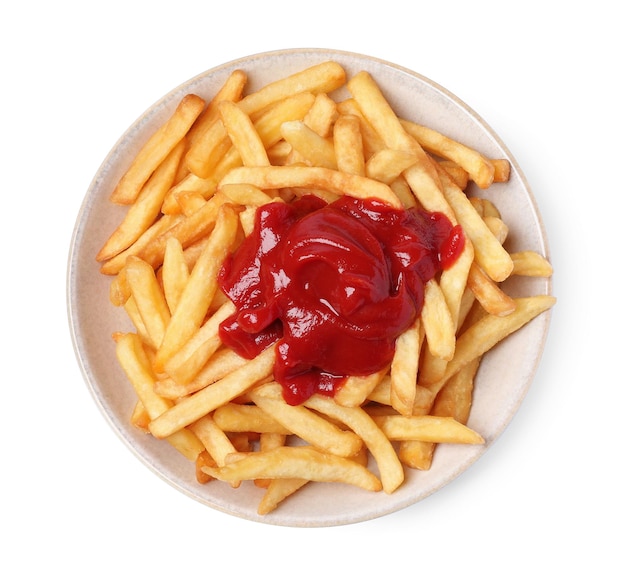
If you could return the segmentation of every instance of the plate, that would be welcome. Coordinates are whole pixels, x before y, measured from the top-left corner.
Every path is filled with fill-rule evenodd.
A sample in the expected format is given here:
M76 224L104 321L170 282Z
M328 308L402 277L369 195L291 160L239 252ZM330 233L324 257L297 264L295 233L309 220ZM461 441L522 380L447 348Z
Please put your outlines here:
M130 126L106 157L87 191L76 221L69 256L67 279L68 316L75 352L86 383L99 409L128 448L152 471L184 494L215 509L248 520L286 526L328 526L350 524L386 515L415 504L443 487L469 468L494 442L513 418L531 383L541 356L549 326L550 313L544 313L498 345L484 357L475 384L475 398L468 425L482 434L486 442L481 446L442 445L438 447L430 471L408 470L405 483L394 494L370 493L348 486L333 484L310 484L284 502L272 513L261 517L255 512L262 490L247 482L235 490L226 483L216 482L201 485L196 482L194 467L167 444L137 431L128 421L136 397L117 363L111 333L118 330L132 330L122 309L113 307L108 300L110 278L101 275L95 257L102 244L120 221L123 209L109 203L109 195L134 154L171 112L185 93L196 93L209 99L232 71L239 68L248 72L250 90L316 63L332 59L343 65L349 75L364 69L372 74L399 115L434 128L475 148L489 156L507 158L512 165L509 183L491 187L486 195L497 205L510 228L507 247L510 251L532 249L549 257L545 229L529 186L515 159L494 131L470 108L454 95L424 76L389 62L356 53L318 49L297 49L263 53L230 62L194 77L160 99ZM510 278L506 290L514 296L551 293L551 280L535 278Z

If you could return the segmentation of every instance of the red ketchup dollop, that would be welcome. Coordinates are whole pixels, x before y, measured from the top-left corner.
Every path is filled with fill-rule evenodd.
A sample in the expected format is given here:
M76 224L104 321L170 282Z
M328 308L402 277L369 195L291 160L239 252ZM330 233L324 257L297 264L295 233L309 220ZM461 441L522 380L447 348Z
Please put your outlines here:
M350 375L367 375L382 369L392 361L395 339L410 326L422 309L425 282L454 263L466 242L460 226L453 226L444 214L393 208L379 201L343 197L330 204L314 196L306 196L291 203L273 202L257 209L254 230L222 266L219 276L219 286L236 307L236 312L221 324L220 334L222 342L246 358L252 358L275 343L277 357L273 378L282 385L284 401L292 405L300 404L316 393L332 396Z

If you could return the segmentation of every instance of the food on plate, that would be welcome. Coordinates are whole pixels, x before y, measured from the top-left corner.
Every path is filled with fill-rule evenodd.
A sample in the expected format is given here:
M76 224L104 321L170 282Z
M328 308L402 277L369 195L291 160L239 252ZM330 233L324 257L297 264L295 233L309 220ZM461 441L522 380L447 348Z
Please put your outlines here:
M127 209L123 219L97 253L102 274L111 277L110 301L125 311L135 330L114 332L118 361L138 397L129 420L139 429L169 443L195 465L197 482L225 481L234 488L251 480L263 491L257 512L266 515L309 482L340 482L371 491L395 492L404 482L406 467L428 470L438 443L483 444L483 435L468 426L475 378L482 358L493 347L556 303L553 296L510 297L501 284L511 277L551 277L549 260L533 250L507 252L508 226L486 191L495 183L507 183L511 164L500 156L486 156L440 132L397 115L373 76L364 70L349 76L339 64L328 60L247 93L247 73L235 70L211 99L185 94L169 118L151 135L111 193L111 202Z

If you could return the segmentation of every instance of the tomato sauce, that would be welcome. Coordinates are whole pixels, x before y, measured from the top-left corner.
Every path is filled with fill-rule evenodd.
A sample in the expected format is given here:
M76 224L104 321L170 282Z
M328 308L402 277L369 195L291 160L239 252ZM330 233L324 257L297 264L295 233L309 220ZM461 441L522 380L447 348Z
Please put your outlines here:
M465 243L461 226L453 226L444 214L393 208L379 201L343 197L329 205L315 196L306 196L291 203L274 202L258 208L254 230L222 267L219 276L220 287L233 302L237 311L219 327L222 342L246 358L252 358L275 343L277 355L273 378L282 385L284 400L296 406L316 393L333 396L349 375L365 375L381 370L392 361L395 340L418 316L422 308L425 283L455 262Z

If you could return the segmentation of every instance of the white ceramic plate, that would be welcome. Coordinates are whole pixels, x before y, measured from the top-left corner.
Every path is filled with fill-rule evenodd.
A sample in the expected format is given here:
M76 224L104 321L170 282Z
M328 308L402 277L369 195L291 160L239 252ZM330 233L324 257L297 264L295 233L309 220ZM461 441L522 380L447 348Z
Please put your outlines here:
M167 444L137 431L128 423L135 396L116 361L111 333L117 330L131 330L123 310L112 306L108 299L110 279L101 275L94 256L120 220L124 210L108 202L110 193L136 151L173 109L184 94L194 92L209 99L234 69L241 68L248 72L250 89L327 59L334 59L344 66L348 74L364 69L370 72L381 86L399 115L435 128L476 148L490 157L505 157L512 163L511 179L507 184L490 188L486 194L497 205L511 230L507 245L510 250L532 249L548 256L546 237L540 216L527 183L515 160L500 139L480 117L452 94L423 76L390 63L357 54L324 50L304 49L264 53L231 62L197 76L169 93L150 108L123 135L104 161L88 190L76 224L69 257L67 294L70 325L79 364L96 403L117 434L146 466L181 492L216 509L251 520L288 526L326 526L353 523L385 515L414 504L446 485L473 464L489 447L512 419L527 391L542 353L550 318L549 313L541 315L517 333L504 341L484 357L476 382L475 399L469 423L487 439L484 446L439 446L429 472L408 471L405 484L393 494L369 493L349 486L330 484L310 484L286 501L274 513L258 517L256 510L262 491L248 482L235 490L225 483L214 482L203 485L196 483L194 467ZM552 292L550 280L511 277L506 289L515 296Z

